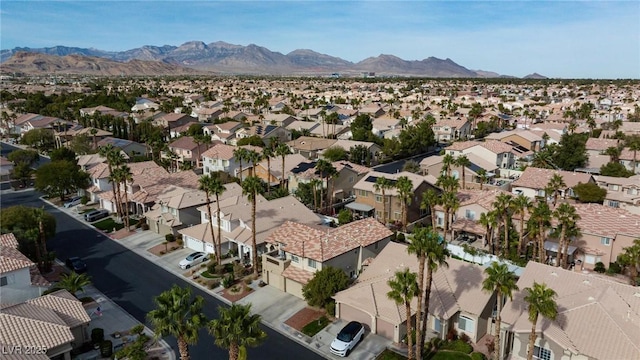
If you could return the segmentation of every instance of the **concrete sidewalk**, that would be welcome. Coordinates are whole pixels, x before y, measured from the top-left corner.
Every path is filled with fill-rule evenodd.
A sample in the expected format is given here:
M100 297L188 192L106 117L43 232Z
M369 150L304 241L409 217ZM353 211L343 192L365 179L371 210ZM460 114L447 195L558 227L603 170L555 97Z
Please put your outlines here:
M240 304L252 304L252 313L261 315L263 324L300 343L322 356L329 359L340 359L329 351L331 342L346 323L339 320L329 325L313 337L309 337L285 324L288 319L307 306L304 300L270 286L258 287L259 279L249 285L254 291L236 302ZM138 229L130 235L120 239L114 240L161 268L189 281L192 286L197 287L227 304L232 304L229 300L222 296L222 287L210 289L198 283L191 278L184 276L185 270L179 268L178 263L194 250L188 249L178 249L161 256L157 256L147 250L164 242L165 237L149 230L143 231ZM391 345L391 341L380 336L368 333L349 355L350 359L368 360L373 359L386 348ZM82 219L82 215L72 208L68 209L59 207L59 210L67 213L90 226Z

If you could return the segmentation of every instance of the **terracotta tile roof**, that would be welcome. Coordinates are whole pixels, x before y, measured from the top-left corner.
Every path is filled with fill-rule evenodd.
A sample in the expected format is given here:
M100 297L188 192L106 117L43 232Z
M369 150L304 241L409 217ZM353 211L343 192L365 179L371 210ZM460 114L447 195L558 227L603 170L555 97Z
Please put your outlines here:
M526 140L531 142L538 141L542 141L542 137L528 130L518 129L513 130L504 131L497 133L492 133L486 136L485 139L497 140L501 140L509 136L515 135L521 137Z
M281 249L292 254L322 262L329 260L359 247L365 247L390 237L392 232L373 218L367 218L335 228L324 227L320 228L294 222L288 221L276 229L267 237L266 241L276 245L281 244Z
M315 273L300 268L293 265L288 267L282 272L282 276L304 285L308 283L313 277Z
M605 139L593 138L589 138L586 143L586 149L588 150L592 150L603 151L610 147L616 147L618 144L619 140L615 139Z
M19 304L3 308L0 314L0 343L5 344L25 346L33 346L34 344L51 349L75 341L71 328L81 324L88 324L90 319L81 303L65 290L60 291Z
M376 192L374 186L376 181L375 179L379 177L384 177L388 179L393 181L397 180L400 176L405 176L412 181L413 188L412 191L415 191L423 182L427 182L426 178L420 175L404 171L398 173L390 174L374 171L372 170L365 176L361 179L354 185L354 189L368 191L373 192L377 194L381 194L381 192ZM394 187L386 190L384 195L391 196L397 196L397 189Z
M338 172L342 170L343 168L347 168L351 169L358 174L365 174L372 170L371 169L371 168L353 163L345 160L341 161L337 161L332 163L333 167L334 166Z
M558 170L547 169L531 167L527 167L520 177L512 183L512 187L522 187L534 189L544 189L552 178L554 174L558 174L562 176L567 188L571 188L580 183L588 183L593 178L590 174Z
M481 146L496 154L498 154L510 152L513 150L513 147L507 144L500 141L494 140L488 140L490 141L481 142L480 145Z
M557 293L558 315L555 322L542 317L538 320L537 329L554 342L572 352L589 358L604 359L640 359L640 324L640 292L637 288L610 280L605 277L583 274L534 262L529 262L518 282L518 287L522 289L532 286L534 281L545 284ZM502 321L510 331L527 335L531 330L531 324L528 319L524 297L526 293L522 290L515 293L512 301L507 302L502 312Z
M395 272L408 268L417 273L418 268L418 262L416 257L407 253L407 245L390 242L363 272L353 286L336 294L334 298L337 302L349 305L395 324L399 324L406 320L404 305L399 305L385 296L389 290L387 281L395 276ZM450 267L441 267L434 273L431 300L429 307L429 313L448 320L460 310L476 315L480 315L492 295L482 290L483 270L481 266L450 258L446 261ZM415 311L416 303L415 297L412 303L412 311Z
M110 175L108 164L104 163L100 163L91 167L87 170L86 171L92 179L105 179L109 177Z
M5 234L0 234L0 245L2 246L14 248L18 248L19 245L17 240L14 234L12 233L9 233Z
M604 237L614 238L619 234L623 234L634 237L640 236L640 214L631 213L625 209L608 207L600 204L582 204L578 203L573 205L581 218L577 224L583 234L592 234Z
M30 267L35 264L24 255L16 248L10 247L0 246L0 273L7 273L22 269Z
M482 144L478 141L470 140L471 141L467 141L455 142L451 145L445 148L447 150L460 151L465 150L474 146Z

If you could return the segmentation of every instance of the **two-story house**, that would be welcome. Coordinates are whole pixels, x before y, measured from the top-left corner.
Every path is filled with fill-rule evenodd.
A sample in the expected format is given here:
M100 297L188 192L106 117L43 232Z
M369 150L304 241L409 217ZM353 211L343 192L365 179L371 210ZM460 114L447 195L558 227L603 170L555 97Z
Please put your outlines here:
M261 138L264 144L268 144L273 139L277 140L278 142L285 143L291 140L291 133L292 132L281 126L275 125L264 125L258 124L250 127L237 130L236 134L236 138L229 142L234 145L235 145L239 139L248 138L253 136L257 136Z
M449 143L459 139L466 139L471 133L471 123L465 118L460 118L456 119L442 119L437 121L432 127L436 141L439 142Z
M594 178L597 185L602 188L608 190L604 200L603 205L610 207L624 209L635 214L640 214L640 175L635 175L628 178L597 175Z
M595 183L591 174L549 169L531 167L527 167L517 180L511 184L512 192L517 195L522 194L532 199L539 197L549 197L554 194L545 194L545 189L549 183L553 176L557 174L561 176L566 186L562 189L560 189L558 194L560 198L568 198L576 196L572 188L581 183Z
M111 145L115 148L120 149L126 158L131 158L135 156L146 156L148 150L146 145L141 143L136 142L131 140L116 138L108 136L97 142L97 145L99 148L104 146Z
M390 240L392 232L373 218L369 218L350 223L336 228L317 226L288 221L274 230L266 239L267 248L271 251L263 255L263 278L265 282L283 291L302 298L302 287L313 277L315 272L330 266L342 270L351 278L356 278L360 273L366 260L373 258L385 247Z
M37 267L34 263L18 250L19 244L13 233L0 234L0 292L2 295L0 299L0 304L16 304L40 296L43 292L49 288L51 284L44 279Z
M357 216L362 216L366 217L373 216L383 223L396 222L402 221L402 203L399 198L395 185L398 178L405 175L412 183L412 194L413 198L407 210L407 222L412 223L421 219L429 215L428 210L420 208L420 204L423 193L430 189L436 189L434 185L428 182L426 177L405 171L393 174L371 171L353 186L356 197L355 201L346 205L346 207L356 213ZM391 187L385 190L384 199L381 190L376 190L376 182L379 177L383 177L389 180Z
M232 121L218 124L208 124L203 127L204 134L210 136L212 141L219 141L225 144L230 143L236 136L236 131L242 128L242 124L240 122Z
M483 141L485 142L473 141L456 142L449 146L445 149L446 153L458 157L459 155L472 153L485 160L495 165L501 169L515 169L516 157L512 148L514 147L500 141L493 140Z
M200 167L200 159L202 154L208 150L209 144L195 142L193 137L189 136L183 136L170 143L168 147L171 152L162 152L162 158L174 161L178 164L177 168L182 164L188 163L196 167ZM171 156L175 153L175 157Z
M519 146L534 152L540 151L544 146L544 141L542 137L528 130L520 129L504 131L497 133L491 133L484 138L487 140L495 140L503 142L513 146Z
M351 197L355 197L354 185L358 182L367 174L372 170L367 167L344 160L331 163L338 173L331 182L330 180L330 185L325 182L320 173L315 167L315 163L302 164L293 170L289 178L289 189L291 193L295 193L300 183L308 183L313 179L320 179L323 183L323 188L326 193L329 189L333 189L332 194L328 195L337 202Z
M204 191L174 186L168 186L162 192L158 194L154 205L151 210L145 213L146 218L151 230L161 235L170 234L177 235L177 230L200 223L201 217L198 207L206 204L206 195Z
M204 175L220 171L225 172L235 177L240 177L240 161L234 157L234 152L238 147L225 144L217 144L202 153L202 163ZM253 151L261 152L261 148L249 145L241 146L241 147ZM243 170L251 166L252 165L244 160L242 164ZM271 158L272 165L276 160L275 158Z
M299 168L303 164L309 162L306 158L299 154L287 154L284 159L284 171L283 168L283 163L281 155L271 158L268 162L266 159L254 165L249 163L244 167L242 178L246 178L251 173L261 179L266 183L272 186L288 180L293 173L293 170Z
M186 114L176 113L169 113L158 117L153 120L154 125L163 127L165 129L169 132L175 128L183 126L189 124L198 123L198 119L197 119Z
M499 169L496 165L484 159L473 153L468 153L466 155L471 165L465 167L464 177L465 175L465 186L468 188L479 188L481 183L484 185L492 180L496 175ZM425 158L419 163L421 171L423 175L431 175L437 178L444 170L443 156L436 155L438 156L430 156ZM451 165L451 175L459 179L462 187L462 168L456 165ZM485 171L483 179L479 173L482 168Z

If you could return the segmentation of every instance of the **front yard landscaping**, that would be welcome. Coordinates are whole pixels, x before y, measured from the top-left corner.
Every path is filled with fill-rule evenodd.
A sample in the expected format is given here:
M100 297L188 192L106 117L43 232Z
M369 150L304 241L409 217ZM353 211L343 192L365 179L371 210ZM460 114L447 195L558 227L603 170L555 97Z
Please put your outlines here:
M323 316L318 319L312 321L306 325L302 328L302 332L306 335L312 337L323 329L329 324L329 319L325 316Z

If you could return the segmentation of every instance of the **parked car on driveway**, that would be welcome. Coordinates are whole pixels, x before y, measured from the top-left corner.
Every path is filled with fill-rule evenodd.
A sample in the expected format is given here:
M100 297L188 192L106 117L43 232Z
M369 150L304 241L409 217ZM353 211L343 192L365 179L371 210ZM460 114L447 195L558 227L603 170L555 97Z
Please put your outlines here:
M81 204L83 196L77 196L70 199L68 200L70 201L65 202L63 206L66 208L68 208Z
M86 264L81 258L77 257L71 257L67 259L66 259L65 263L68 268L77 273L82 273L86 272L87 268Z
M98 210L94 210L84 214L84 217L85 221L89 222L93 222L100 219L107 217L109 215L109 211L104 209L100 209Z
M184 259L180 261L179 265L181 269L189 269L190 267L199 263L207 261L208 257L206 253L202 252L194 252L189 255Z
M357 344L362 338L364 334L364 326L360 322L352 321L347 324L337 335L330 345L330 352L336 355L343 357L347 356L349 353Z

